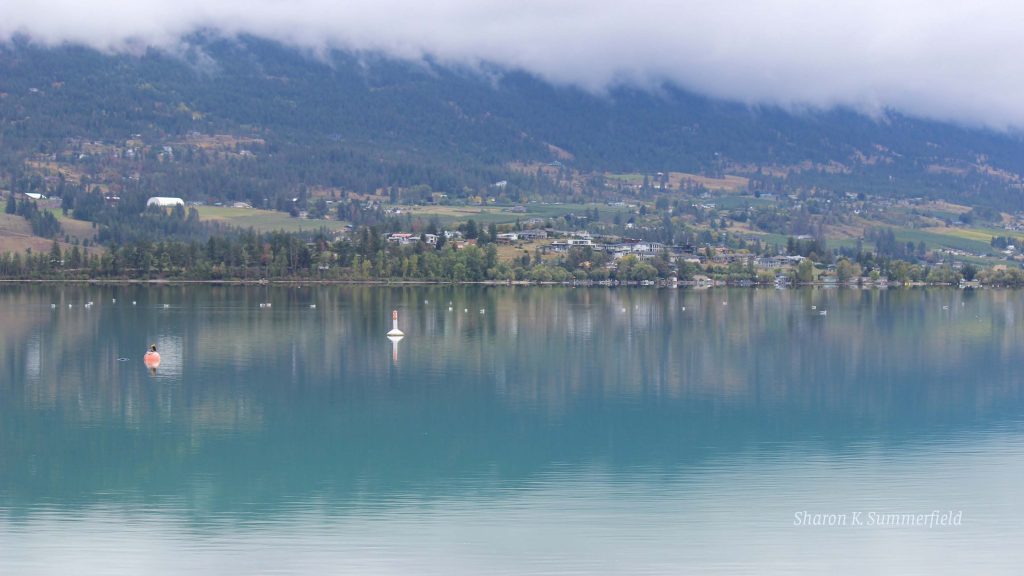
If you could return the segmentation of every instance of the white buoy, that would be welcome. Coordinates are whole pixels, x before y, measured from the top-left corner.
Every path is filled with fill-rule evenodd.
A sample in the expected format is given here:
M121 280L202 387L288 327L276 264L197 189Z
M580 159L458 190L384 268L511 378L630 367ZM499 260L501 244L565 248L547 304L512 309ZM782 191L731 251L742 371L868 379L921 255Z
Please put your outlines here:
M453 311L453 307L451 306L449 306L448 309L449 312Z
M51 309L55 309L56 308L56 304L51 304Z
M398 327L398 314L397 310L393 310L392 315L393 326L392 330L387 333L387 336L392 337L401 337L405 335Z
M727 301L723 301L722 304L723 306L727 306L728 302Z
M112 298L112 304L116 304L117 301L116 298Z
M388 335L387 338L391 341L392 345L392 359L393 363L397 364L398 360L398 344L404 337L400 335Z
M309 307L311 309L316 309L317 305L315 304L310 304Z
M949 310L949 306L947 305L945 305L941 308L944 310Z
M686 307L684 306L682 306L681 309L682 311L686 311Z
M464 313L468 313L468 308L464 308Z
M137 302L133 300L132 303L133 307L134 306L138 303Z

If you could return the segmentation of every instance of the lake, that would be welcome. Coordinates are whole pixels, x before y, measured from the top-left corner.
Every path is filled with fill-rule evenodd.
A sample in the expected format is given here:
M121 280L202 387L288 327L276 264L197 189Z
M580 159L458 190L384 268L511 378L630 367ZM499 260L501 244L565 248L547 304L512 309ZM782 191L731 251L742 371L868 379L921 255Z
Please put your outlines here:
M1024 378L1024 292L989 290L721 289L707 290L526 287L0 286L0 574L367 574L1003 574L1018 574L1024 558ZM156 344L163 360L154 372L142 364L147 345ZM396 309L405 338L395 345L385 337Z

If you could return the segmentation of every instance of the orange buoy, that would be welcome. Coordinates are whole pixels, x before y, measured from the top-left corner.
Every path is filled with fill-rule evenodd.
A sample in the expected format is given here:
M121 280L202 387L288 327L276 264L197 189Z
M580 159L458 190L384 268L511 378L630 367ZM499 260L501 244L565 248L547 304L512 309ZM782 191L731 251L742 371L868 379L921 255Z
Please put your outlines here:
M150 349L146 352L143 359L146 366L152 368L157 368L160 364L161 358L159 354L156 349L156 345L151 345Z

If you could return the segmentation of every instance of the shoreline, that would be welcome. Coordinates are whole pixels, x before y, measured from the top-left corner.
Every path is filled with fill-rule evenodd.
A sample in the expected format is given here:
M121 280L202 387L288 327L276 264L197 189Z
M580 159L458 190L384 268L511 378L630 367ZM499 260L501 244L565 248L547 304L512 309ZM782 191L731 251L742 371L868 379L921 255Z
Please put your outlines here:
M892 283L846 283L824 282L794 283L783 285L768 283L730 283L723 281L708 282L686 281L669 282L665 281L606 281L602 282L586 281L547 282L522 280L514 281L487 280L483 281L403 280L284 280L238 280L134 279L0 279L0 285L10 284L55 285L99 285L122 286L131 285L152 286L203 285L245 286L301 286L305 285L340 286L473 286L568 287L601 288L632 287L641 288L689 288L693 289L728 288L773 288L777 289L820 288L886 289L901 288L951 288L962 289L1005 288L1019 288L1014 286L998 285L986 285L974 282L956 284L913 282L904 284Z

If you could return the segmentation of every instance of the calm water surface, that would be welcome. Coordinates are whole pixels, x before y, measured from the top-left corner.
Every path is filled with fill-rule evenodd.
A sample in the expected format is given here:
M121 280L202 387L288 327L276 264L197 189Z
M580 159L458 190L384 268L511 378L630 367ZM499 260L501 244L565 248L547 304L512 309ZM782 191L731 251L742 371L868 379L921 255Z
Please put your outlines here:
M0 574L812 574L1019 574L1024 557L1024 381L1024 293L1003 291L710 290L519 288L20 287L0 285ZM956 526L868 525L870 514L928 514L958 514ZM392 309L398 309L406 337L395 346L386 338ZM154 373L142 365L142 352L156 342L164 361Z

